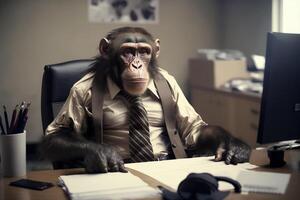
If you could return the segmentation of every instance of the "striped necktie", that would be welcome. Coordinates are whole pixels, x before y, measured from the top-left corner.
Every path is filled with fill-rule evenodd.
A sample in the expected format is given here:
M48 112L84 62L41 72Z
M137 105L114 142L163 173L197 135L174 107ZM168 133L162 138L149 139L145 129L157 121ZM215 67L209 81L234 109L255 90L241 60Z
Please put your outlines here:
M132 162L137 162L154 161L154 156L152 146L150 140L149 122L148 121L147 112L144 107L140 96L132 96L127 93L122 92L121 95L128 101L129 105L129 150Z

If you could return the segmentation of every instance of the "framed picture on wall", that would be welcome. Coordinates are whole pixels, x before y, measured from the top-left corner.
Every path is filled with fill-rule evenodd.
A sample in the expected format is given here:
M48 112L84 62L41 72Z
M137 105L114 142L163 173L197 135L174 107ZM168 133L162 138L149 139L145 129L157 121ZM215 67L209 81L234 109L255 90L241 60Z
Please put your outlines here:
M152 23L158 23L158 18L159 0L88 0L88 14L89 22L96 23L145 23L143 24Z

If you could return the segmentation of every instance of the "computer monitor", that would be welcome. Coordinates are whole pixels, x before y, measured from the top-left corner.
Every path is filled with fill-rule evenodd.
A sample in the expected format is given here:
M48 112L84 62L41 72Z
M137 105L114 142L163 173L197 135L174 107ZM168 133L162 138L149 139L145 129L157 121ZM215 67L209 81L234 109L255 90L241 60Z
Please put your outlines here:
M257 142L261 144L272 143L281 141L294 140L300 139L300 34L274 33L268 33L267 38L267 44L265 68L263 85L263 89L261 105L259 126L258 133Z

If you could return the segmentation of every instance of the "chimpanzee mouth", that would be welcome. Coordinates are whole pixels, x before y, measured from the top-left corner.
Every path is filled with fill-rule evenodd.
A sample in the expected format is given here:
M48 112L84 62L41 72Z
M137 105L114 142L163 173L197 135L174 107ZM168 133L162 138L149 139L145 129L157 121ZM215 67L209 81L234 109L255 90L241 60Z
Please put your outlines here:
M142 78L139 78L135 79L127 79L126 81L130 83L145 83L149 80L147 79Z

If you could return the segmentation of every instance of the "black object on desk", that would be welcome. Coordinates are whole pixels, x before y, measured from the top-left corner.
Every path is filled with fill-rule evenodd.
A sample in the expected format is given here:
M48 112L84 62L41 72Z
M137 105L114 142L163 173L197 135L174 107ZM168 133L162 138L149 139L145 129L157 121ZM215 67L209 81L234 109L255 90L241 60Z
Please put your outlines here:
M10 183L11 186L15 186L25 188L37 190L44 190L46 189L55 186L51 183L47 182L38 181L27 179L21 179Z
M241 186L239 182L228 177L218 176L214 176L208 173L191 173L179 184L177 192L173 192L161 186L158 187L162 192L163 200L199 200L204 199L217 200L221 200L225 198L229 193L228 191L219 191L219 181L223 181L232 184L234 188L235 193L241 193Z
M274 148L270 148L269 150L268 148L267 154L268 152L268 156L270 160L270 162L269 167L273 168L282 167L287 163L284 160L284 150L279 150Z

